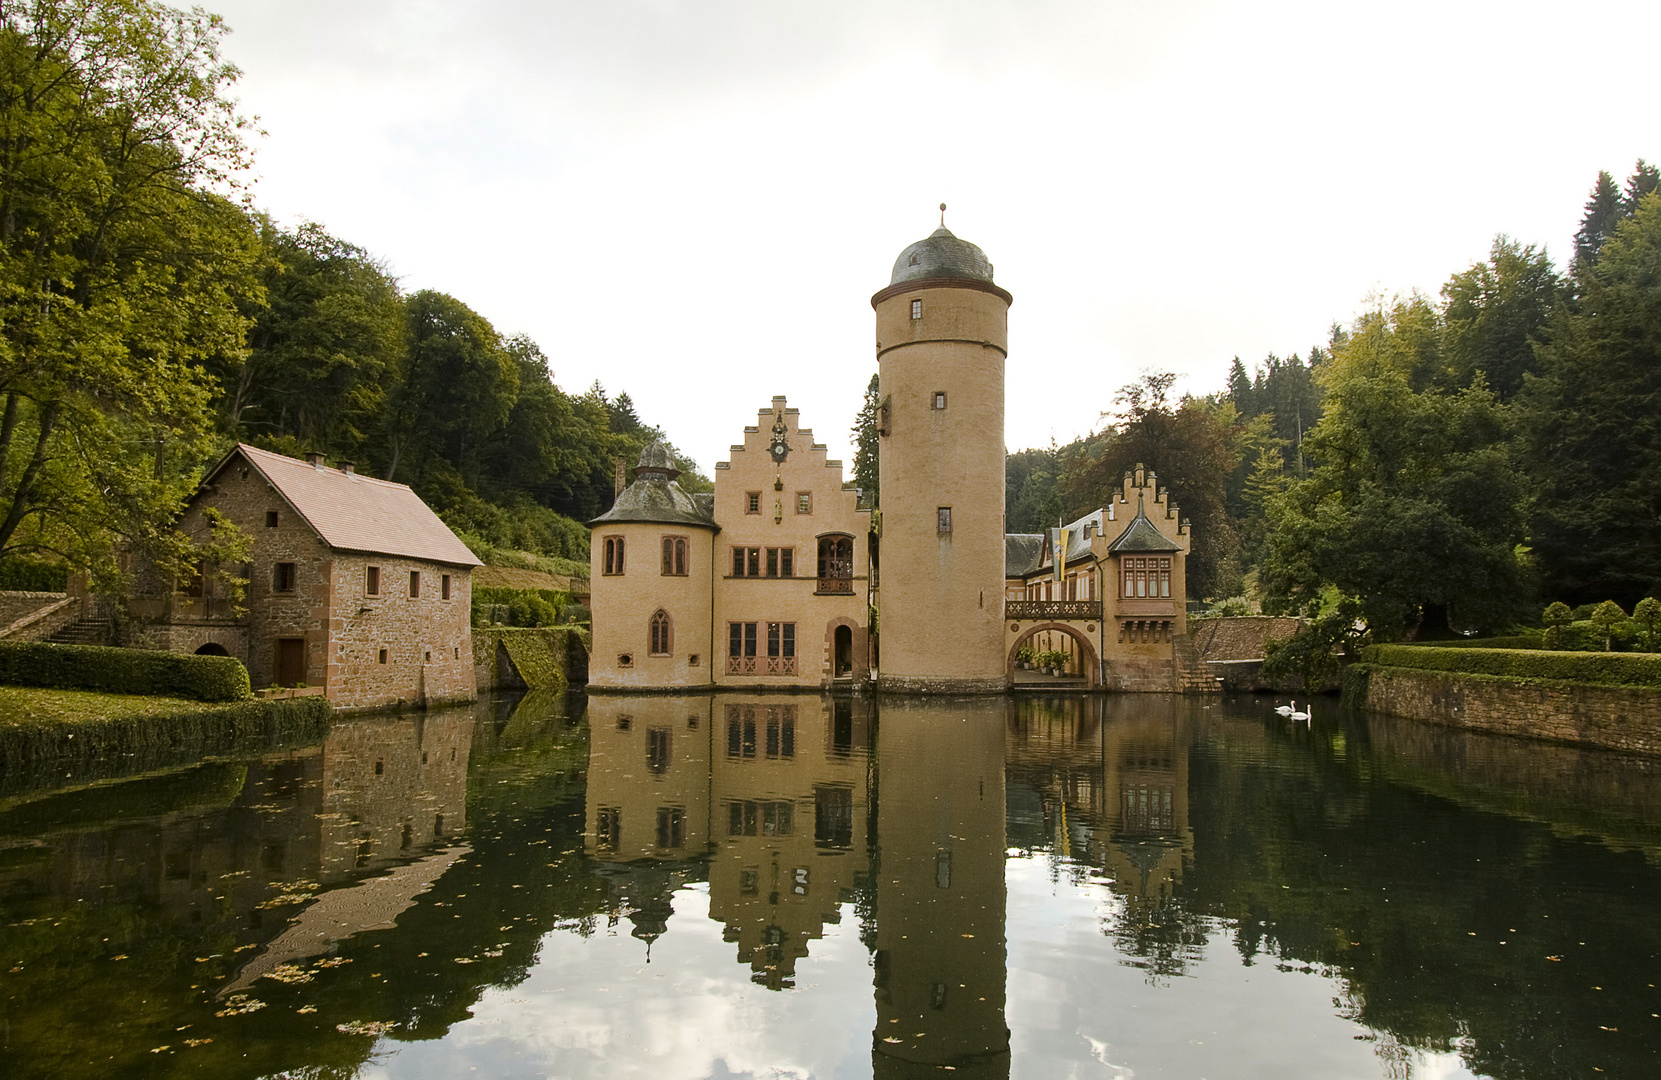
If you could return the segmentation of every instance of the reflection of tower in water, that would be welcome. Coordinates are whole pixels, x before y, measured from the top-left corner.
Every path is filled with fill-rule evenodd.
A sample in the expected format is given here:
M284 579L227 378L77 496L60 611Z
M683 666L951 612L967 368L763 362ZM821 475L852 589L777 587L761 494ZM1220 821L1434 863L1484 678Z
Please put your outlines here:
M873 1072L878 1079L933 1075L948 1065L958 1077L1008 1077L1009 1035L1005 1020L1005 808L1004 763L1005 700L964 699L951 703L885 699L877 735L881 796L877 817L881 860L877 875L876 1029L873 1035Z

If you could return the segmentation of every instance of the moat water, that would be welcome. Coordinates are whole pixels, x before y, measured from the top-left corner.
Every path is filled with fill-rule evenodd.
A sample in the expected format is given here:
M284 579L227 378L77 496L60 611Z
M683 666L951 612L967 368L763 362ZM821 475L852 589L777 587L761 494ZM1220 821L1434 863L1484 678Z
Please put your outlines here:
M0 779L0 1075L7 1077L949 1077L1654 1077L1661 1066L1661 763L1343 714L1323 700L1308 724L1277 717L1271 698L1069 697L926 702L753 695L586 699L530 696L445 712L336 721L325 741L123 773L118 761Z

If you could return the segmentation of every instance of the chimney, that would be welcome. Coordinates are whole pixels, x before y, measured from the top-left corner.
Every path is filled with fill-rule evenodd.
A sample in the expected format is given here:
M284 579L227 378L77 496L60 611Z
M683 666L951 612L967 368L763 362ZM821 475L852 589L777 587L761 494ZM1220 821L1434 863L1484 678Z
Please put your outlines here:
M326 467L325 456L323 453L314 451L307 454L306 459L314 468L320 470Z
M338 462L339 469L344 475L351 476L355 475L355 463L349 460L342 460Z
M614 459L614 500L620 496L627 484L624 458L618 457Z

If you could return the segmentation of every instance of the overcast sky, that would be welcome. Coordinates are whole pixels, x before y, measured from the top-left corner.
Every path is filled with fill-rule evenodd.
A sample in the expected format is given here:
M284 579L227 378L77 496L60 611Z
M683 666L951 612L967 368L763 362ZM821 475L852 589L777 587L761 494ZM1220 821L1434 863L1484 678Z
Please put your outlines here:
M1637 157L1661 158L1653 47L1661 37L1661 3L1297 3L672 0L441 2L437 0L203 0L233 27L225 51L245 72L235 92L259 121L257 202L287 224L309 218L382 259L407 290L438 288L543 347L563 388L630 392L639 412L709 470L774 394L786 394L819 439L852 465L848 430L875 362L870 295L887 284L895 255L936 227L942 200L954 233L983 247L1012 294L1006 442L1011 449L1068 441L1097 427L1117 388L1147 370L1174 370L1191 393L1219 389L1232 359L1304 353L1378 294L1437 290L1449 275L1484 257L1497 232L1546 247L1561 267L1598 169L1624 180Z

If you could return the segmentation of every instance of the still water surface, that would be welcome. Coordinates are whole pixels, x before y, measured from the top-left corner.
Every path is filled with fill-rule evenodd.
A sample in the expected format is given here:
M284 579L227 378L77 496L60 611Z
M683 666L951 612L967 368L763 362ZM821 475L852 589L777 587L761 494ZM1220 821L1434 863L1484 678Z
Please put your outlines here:
M9 1077L1077 1077L1650 1077L1661 1072L1661 764L1322 711L1306 726L1277 718L1268 699L1076 698L928 702L717 694L713 697L496 699L467 710L339 721L319 746L273 747L121 777L118 765L66 775L0 777L0 1074Z

